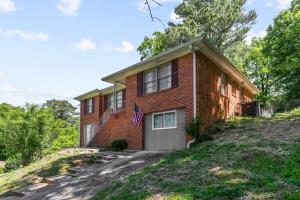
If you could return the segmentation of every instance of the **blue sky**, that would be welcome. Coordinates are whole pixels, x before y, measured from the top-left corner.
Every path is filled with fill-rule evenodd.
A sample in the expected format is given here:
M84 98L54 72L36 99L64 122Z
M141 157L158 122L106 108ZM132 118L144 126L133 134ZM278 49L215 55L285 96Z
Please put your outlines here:
M72 100L73 97L96 88L102 88L109 85L99 80L100 78L135 63L139 61L139 56L136 49L145 36L151 35L154 31L164 29L159 22L152 22L148 13L143 8L142 0L45 0L41 1L33 0L0 0L0 102L6 102L16 105L23 105L27 102L34 103L41 103L48 99L57 98L71 100L76 106L76 101ZM261 37L265 35L265 30L279 12L290 4L290 0L248 0L246 10L255 9L258 15L257 22L248 35L247 41L256 36ZM161 18L166 25L169 20L176 20L171 13L180 0L160 0L162 6L154 9L155 16Z

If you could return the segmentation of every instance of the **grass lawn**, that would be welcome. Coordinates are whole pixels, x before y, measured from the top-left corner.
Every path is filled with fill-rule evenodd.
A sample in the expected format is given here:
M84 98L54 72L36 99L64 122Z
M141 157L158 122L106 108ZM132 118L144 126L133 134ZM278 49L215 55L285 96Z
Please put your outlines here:
M87 155L82 153L79 149L73 148L75 149L68 149L46 156L42 159L33 163L26 167L24 167L14 171L12 171L5 176L0 177L0 198L7 195L11 190L29 185L33 183L38 177L44 178L64 173L71 167L80 164L81 160L87 157Z
M180 200L187 199L254 199L300 199L300 111L282 114L277 115L271 119L255 118L237 118L230 120L225 124L223 124L222 131L215 135L215 140L196 145L190 149L174 152L165 157L160 163L150 166L122 181L115 182L109 187L100 192L95 199L126 199L130 200L139 199L147 199L151 200L164 199Z

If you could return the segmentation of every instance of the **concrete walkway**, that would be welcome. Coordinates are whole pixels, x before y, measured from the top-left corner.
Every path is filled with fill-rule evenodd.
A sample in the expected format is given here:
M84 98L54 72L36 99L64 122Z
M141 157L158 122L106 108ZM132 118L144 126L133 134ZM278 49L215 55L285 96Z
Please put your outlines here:
M70 170L68 174L47 178L47 183L41 183L16 190L15 196L11 196L3 199L8 200L30 200L53 199L65 200L68 199L89 199L95 196L100 191L107 186L109 186L114 180L121 180L148 165L157 162L166 154L165 152L145 151L141 151L133 153L125 153L107 152L101 153L97 156L104 157L103 161L97 162L98 164L87 165L87 166L76 167Z

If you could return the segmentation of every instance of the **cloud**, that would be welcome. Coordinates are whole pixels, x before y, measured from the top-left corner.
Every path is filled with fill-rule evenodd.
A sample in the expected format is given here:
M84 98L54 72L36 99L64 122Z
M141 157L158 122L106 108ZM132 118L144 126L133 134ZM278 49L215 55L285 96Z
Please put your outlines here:
M130 42L126 41L122 41L120 45L119 46L115 46L108 44L103 45L103 49L107 51L114 51L122 53L128 53L134 50L134 47Z
M272 2L266 2L265 6L266 5L268 7L270 7L274 5Z
M21 30L13 29L11 30L0 30L0 37L14 38L18 38L24 40L35 40L44 41L49 39L49 35L44 33L28 32Z
M275 6L279 9L284 9L288 7L290 5L291 1L292 0L277 0L277 6Z
M140 0L135 3L138 10L142 11L143 12L148 10L147 6L145 4L145 0ZM160 4L171 3L176 3L176 2L180 3L184 0L158 0L160 1L156 1L159 2ZM151 8L155 8L159 6L158 4L152 1L149 1L149 5L150 3Z
M176 23L174 24L178 24L182 22L184 20L178 16L173 10L170 15L170 18L171 22Z
M15 12L17 10L14 2L10 0L0 0L0 14L5 14L11 12Z
M16 88L15 88L11 86L6 85L4 86L0 86L0 93L15 93L17 91Z
M7 75L5 73L1 73L0 71L0 80L6 80L7 79Z
M261 31L256 33L253 31L249 31L249 33L248 33L246 38L245 39L245 40L247 44L251 44L252 43L252 39L255 38L262 38L266 36L267 32L265 31Z
M82 38L79 42L74 44L74 47L79 50L83 51L94 50L98 47L97 46L91 39L87 38Z
M116 51L123 53L128 53L134 50L134 47L130 42L126 41L122 41L121 45L120 46L115 48Z
M63 14L69 16L74 16L78 15L78 9L79 11L81 1L79 0L59 0L59 1L56 6L57 9Z

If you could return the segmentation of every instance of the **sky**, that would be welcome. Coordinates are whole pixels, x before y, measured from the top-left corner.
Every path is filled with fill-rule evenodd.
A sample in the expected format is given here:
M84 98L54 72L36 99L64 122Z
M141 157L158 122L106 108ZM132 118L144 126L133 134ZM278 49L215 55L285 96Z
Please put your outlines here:
M163 25L156 21L152 22L143 4L143 0L45 0L41 1L33 0L0 0L0 103L5 102L15 105L25 105L26 102L39 104L53 98L70 100L74 105L79 104L72 98L96 88L100 89L110 85L99 80L105 76L138 62L140 57L136 49L146 36L150 36L154 31L163 30ZM271 24L274 17L278 15L281 10L289 6L291 0L248 0L245 7L246 11L254 9L258 15L255 25L248 34L246 40L249 44L252 37L262 37L266 34L265 29ZM181 0L158 0L163 6L153 8L154 15L160 18L166 25L168 21L179 22L173 12L175 6L179 4Z

